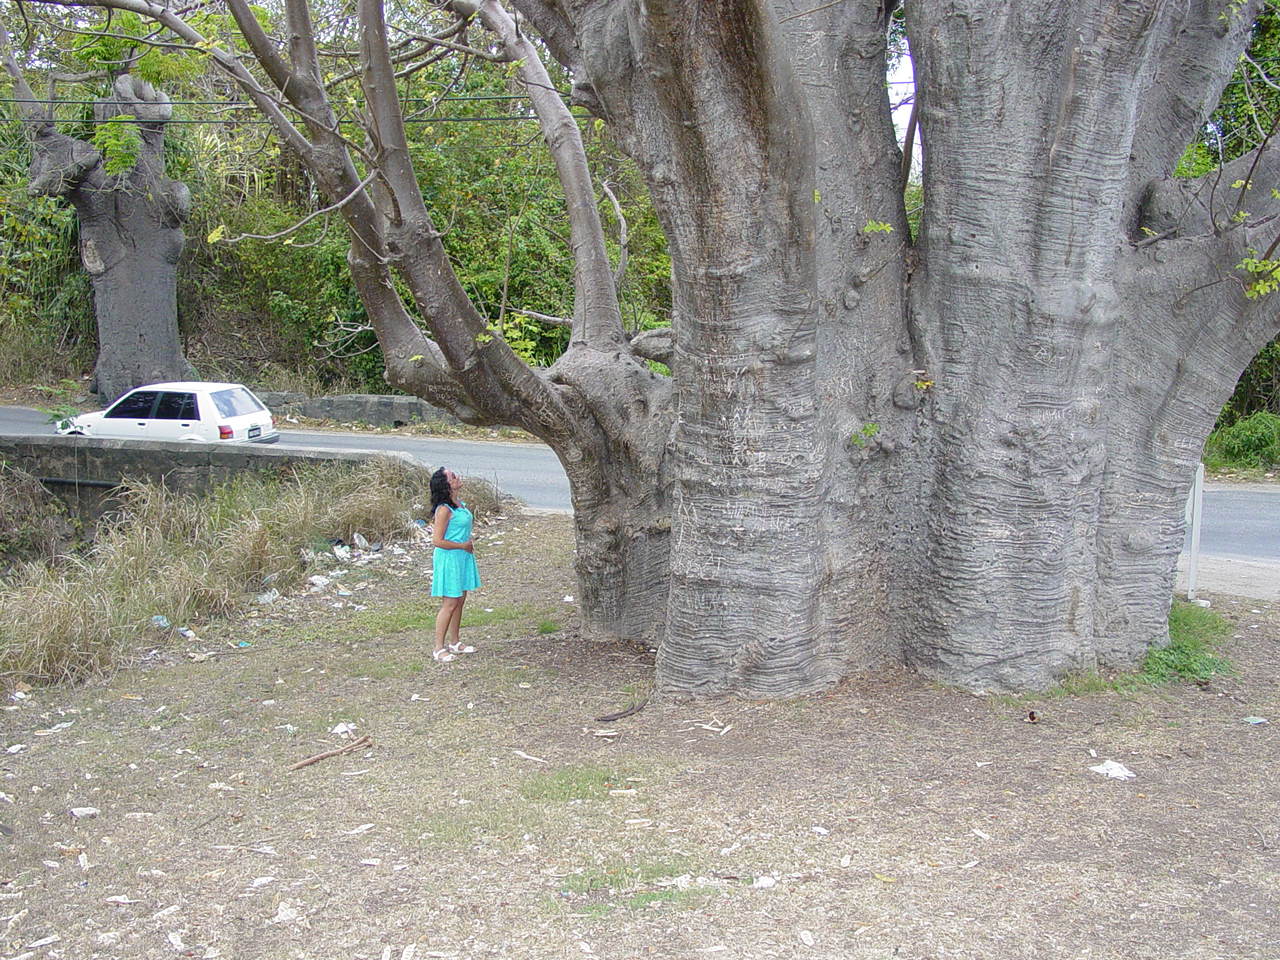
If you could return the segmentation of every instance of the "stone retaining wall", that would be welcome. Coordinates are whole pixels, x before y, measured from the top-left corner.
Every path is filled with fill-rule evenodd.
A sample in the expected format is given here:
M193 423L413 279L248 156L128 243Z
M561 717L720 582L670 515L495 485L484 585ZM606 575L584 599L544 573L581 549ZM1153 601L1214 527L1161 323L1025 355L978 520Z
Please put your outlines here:
M291 414L311 418L389 427L403 426L413 422L439 422L450 425L457 425L459 421L449 412L416 397L392 395L343 395L313 398L301 393L254 391L279 419Z

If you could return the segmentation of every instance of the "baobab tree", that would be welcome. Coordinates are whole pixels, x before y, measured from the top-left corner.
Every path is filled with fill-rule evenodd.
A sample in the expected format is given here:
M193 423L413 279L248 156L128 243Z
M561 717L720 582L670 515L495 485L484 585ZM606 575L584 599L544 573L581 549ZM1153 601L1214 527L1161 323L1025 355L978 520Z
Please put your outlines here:
M659 642L656 687L663 694L785 696L825 688L850 673L894 662L972 688L1040 688L1073 671L1128 666L1165 639L1182 506L1203 441L1242 367L1279 326L1265 289L1275 269L1276 153L1265 146L1197 182L1171 179L1176 161L1212 111L1261 3L1145 0L907 0L902 12L917 80L925 202L917 236L909 228L884 70L893 0L529 0L456 2L425 17L377 0L358 0L350 20L289 0L273 33L242 0L225 0L240 45L218 44L173 10L147 0L93 0L150 17L233 75L310 170L351 233L351 267L396 384L452 408L469 421L521 425L554 447L572 482L583 612L599 631ZM571 344L549 370L526 368L462 291L413 170L396 83L445 44L509 63L528 91L565 187L576 267ZM624 333L577 128L538 58L544 49L567 69L574 99L608 125L644 174L671 250L674 317L669 334L631 338ZM363 89L358 115L340 116L334 91L357 77ZM320 39L359 54L346 74L325 66ZM650 372L653 357L670 363L670 379Z
M11 78L21 116L25 120L32 144L29 193L67 199L76 210L82 264L91 278L99 349L94 375L94 389L107 403L142 383L193 378L194 372L183 353L177 321L177 264L184 242L183 225L190 213L190 193L184 184L166 177L164 155L165 126L173 116L168 96L131 71L132 58L113 64L114 71L67 76L49 70L48 96L37 97L4 37L0 34L0 63ZM99 79L109 90L93 102L93 139L77 138L61 131L54 118L59 78L76 83Z

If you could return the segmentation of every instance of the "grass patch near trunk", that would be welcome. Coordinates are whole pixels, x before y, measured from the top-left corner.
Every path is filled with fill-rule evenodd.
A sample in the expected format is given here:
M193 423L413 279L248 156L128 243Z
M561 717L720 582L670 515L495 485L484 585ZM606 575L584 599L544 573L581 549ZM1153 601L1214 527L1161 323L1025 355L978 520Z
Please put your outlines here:
M995 700L1020 703L1044 697L1078 696L1104 692L1132 693L1142 688L1178 682L1206 683L1215 677L1234 674L1232 663L1219 652L1218 644L1229 636L1233 628L1231 622L1219 614L1193 603L1175 599L1169 613L1169 644L1149 650L1136 672L1120 674L1081 673L1067 677L1061 683L1042 694L1031 694Z

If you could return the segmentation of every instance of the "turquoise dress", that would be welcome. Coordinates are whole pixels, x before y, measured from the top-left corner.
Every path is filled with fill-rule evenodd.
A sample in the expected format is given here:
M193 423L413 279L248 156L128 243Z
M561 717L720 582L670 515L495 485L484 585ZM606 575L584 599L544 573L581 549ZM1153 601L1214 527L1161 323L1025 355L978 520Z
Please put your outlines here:
M433 571L431 595L439 597L461 597L465 591L479 588L481 583L476 562L472 553L462 549L449 549L436 547L433 554ZM472 538L473 516L464 503L453 509L444 537L448 541L463 543Z

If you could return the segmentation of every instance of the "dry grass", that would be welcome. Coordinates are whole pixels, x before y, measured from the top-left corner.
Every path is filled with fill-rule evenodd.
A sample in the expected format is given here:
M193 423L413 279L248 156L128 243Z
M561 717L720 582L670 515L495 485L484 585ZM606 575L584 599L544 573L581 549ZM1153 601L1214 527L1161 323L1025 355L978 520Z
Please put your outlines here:
M132 484L125 490L123 511L100 526L93 546L85 555L61 558L57 563L26 563L0 583L0 684L17 681L58 682L113 668L124 650L149 629L152 616L162 615L176 626L235 611L265 587L285 590L306 576L315 547L327 549L329 539L350 540L357 531L372 541L402 538L412 517L426 516L428 473L395 460L377 459L355 467L298 470L278 478L249 474L202 497L180 495L152 482ZM491 491L477 484L469 499L480 516L496 502Z
M32 474L0 461L0 572L8 564L25 561L51 561L74 535L74 526L62 506Z

